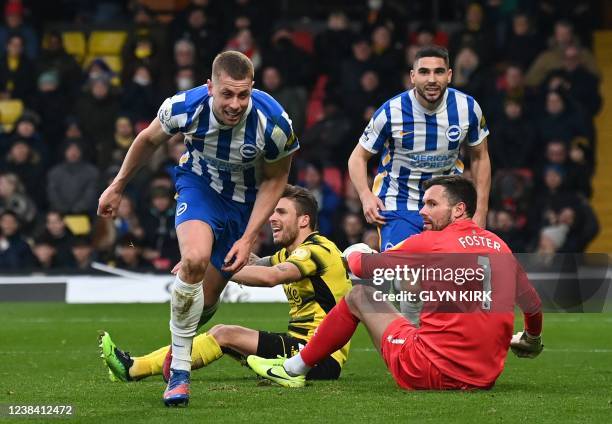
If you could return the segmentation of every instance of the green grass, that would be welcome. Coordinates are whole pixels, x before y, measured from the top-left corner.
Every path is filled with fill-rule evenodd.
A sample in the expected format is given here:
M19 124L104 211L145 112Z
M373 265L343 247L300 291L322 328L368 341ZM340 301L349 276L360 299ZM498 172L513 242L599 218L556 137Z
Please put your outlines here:
M549 314L545 316L545 352L536 360L518 360L510 353L504 372L493 390L480 392L405 392L398 389L362 329L355 335L348 363L339 382L317 382L303 389L287 389L260 385L251 373L229 358L225 358L193 374L191 403L187 409L166 409L160 398L165 385L159 376L136 383L111 383L99 357L96 340L98 329L107 329L119 346L137 354L143 354L166 343L168 338L168 305L87 305L0 303L0 404L73 404L75 409L71 422L98 423L250 422L312 422L538 422L609 422L612 415L612 314ZM224 304L211 323L231 323L275 331L284 331L288 306L281 304ZM49 422L49 418L38 417L32 420L20 419L16 422ZM5 417L0 417L0 424L9 420Z

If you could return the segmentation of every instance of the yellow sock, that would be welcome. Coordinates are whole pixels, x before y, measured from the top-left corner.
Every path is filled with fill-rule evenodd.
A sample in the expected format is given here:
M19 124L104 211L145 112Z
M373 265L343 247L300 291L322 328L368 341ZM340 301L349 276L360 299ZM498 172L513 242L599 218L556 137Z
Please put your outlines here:
M203 334L196 336L193 341L192 350L192 369L196 369L208 365L223 356L223 353L215 338L207 333L203 333Z
M130 375L133 379L140 379L154 375L159 375L162 373L163 363L169 349L169 346L165 346L142 357L134 357L134 362L129 371Z

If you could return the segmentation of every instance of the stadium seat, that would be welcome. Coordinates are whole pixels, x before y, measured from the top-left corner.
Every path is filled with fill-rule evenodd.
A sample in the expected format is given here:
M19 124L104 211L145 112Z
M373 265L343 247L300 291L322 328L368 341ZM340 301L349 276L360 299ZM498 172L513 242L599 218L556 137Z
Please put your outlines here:
M123 46L127 38L127 33L123 31L94 31L90 34L88 46L88 54L91 56L120 55Z
M325 99L326 91L325 91L329 76L321 74L318 78L308 100L306 112L306 130L323 118L323 100Z
M90 234L91 230L91 223L89 217L86 215L66 215L63 220L65 224L70 230L74 235L86 235Z
M0 124L5 132L9 132L12 130L15 123L21 116L23 112L24 106L22 101L18 99L10 99L6 100L0 100Z
M62 32L62 39L65 51L73 56L74 56L80 64L85 56L86 52L86 42L85 37L83 33L78 31L71 31L67 32Z

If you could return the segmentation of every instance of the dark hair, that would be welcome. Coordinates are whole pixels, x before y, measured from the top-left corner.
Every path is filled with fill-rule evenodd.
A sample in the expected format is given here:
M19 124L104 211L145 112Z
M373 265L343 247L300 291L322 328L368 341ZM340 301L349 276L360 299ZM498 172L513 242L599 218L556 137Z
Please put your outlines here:
M318 226L318 204L312 193L306 189L302 187L290 185L288 183L281 197L290 199L295 205L298 216L308 215L310 219L310 228L313 230L317 230Z
M212 73L213 77L219 77L222 71L235 80L242 80L247 78L254 79L254 69L253 64L249 58L241 52L235 51L226 51L217 55L214 60L212 66Z
M445 63L448 68L449 64L449 54L446 48L436 45L424 47L418 50L415 56L415 64L420 58L431 57L436 57L444 59Z
M462 202L466 205L466 213L471 218L475 214L477 203L477 193L473 183L465 177L458 175L450 175L448 176L444 176L436 177L426 181L423 185L423 189L426 190L437 185L444 187L450 204L455 205Z

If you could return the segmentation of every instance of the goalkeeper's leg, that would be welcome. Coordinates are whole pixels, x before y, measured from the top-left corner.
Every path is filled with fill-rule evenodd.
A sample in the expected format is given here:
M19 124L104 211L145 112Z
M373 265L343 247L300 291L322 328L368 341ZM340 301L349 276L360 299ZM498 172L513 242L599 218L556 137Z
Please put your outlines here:
M337 350L343 347L350 339L354 333L360 321L364 323L376 348L380 351L382 335L389 324L399 318L404 318L393 306L388 303L374 300L374 289L361 285L357 285L334 307L320 325L312 338L300 353L285 361L282 365L289 376L305 376L312 367ZM254 357L248 357L249 365L255 363ZM263 367L256 367L263 371L261 375L268 373ZM295 382L297 386L301 382Z

